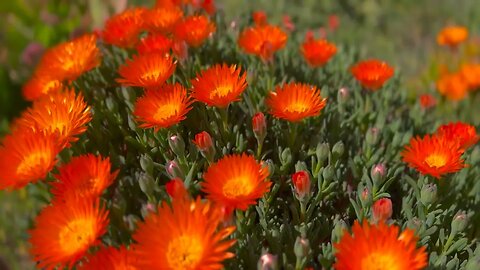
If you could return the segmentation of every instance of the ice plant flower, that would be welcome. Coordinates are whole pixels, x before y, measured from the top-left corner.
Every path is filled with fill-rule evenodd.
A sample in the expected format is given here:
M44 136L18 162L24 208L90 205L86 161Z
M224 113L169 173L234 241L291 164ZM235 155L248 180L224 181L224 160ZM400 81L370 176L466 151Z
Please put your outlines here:
M228 250L236 241L226 239L235 229L235 227L221 227L222 217L221 209L212 205L209 201L203 202L199 199L193 201L186 199L174 199L171 207L164 201L155 213L151 213L146 217L144 222L139 224L136 231L132 237L136 242L132 248L138 269L223 269L222 261L235 256Z
M131 48L135 46L138 41L138 37L144 27L144 18L147 11L145 8L132 8L126 10L121 13L115 15L108 19L105 24L104 29L101 35L105 43L113 45L118 47L125 48Z
M216 31L216 27L214 23L210 21L209 17L202 15L196 15L187 17L182 21L176 25L174 32L176 38L184 41L190 46L194 47L198 47L203 44L206 39L213 33Z
M454 73L450 74L446 74L441 77L436 83L437 91L448 98L447 99L454 101L458 101L463 99L467 96L468 90L468 86L466 82L463 78L459 73Z
M137 46L136 48L139 54L154 53L165 54L169 53L169 52L172 47L173 43L170 39L163 35L159 34L149 34L147 37L143 38Z
M382 87L387 80L391 78L394 74L394 69L386 63L386 62L374 59L359 62L351 68L351 72L358 82L359 81L362 86L372 91L375 91Z
M30 80L22 87L22 93L24 98L29 101L33 101L51 93L60 91L63 87L62 81L52 75L48 73L43 74L34 74Z
M61 81L65 80L72 81L76 79L84 73L96 67L100 64L100 51L96 45L97 39L94 34L87 34L66 42L62 43L48 50L44 55L39 65L38 69L46 73L52 74Z
M303 120L304 118L319 115L321 110L326 106L326 98L322 98L320 95L320 91L315 86L299 83L295 83L291 82L282 86L277 86L274 92L270 92L266 100L266 105L270 110L270 114L278 118L293 122L297 122Z
M271 60L275 52L283 48L287 41L287 37L286 33L277 26L270 25L266 24L267 25L259 25L252 27L250 27L241 32L238 41L239 46L247 53L259 56L262 60L267 61Z
M453 140L448 140L441 136L433 136L427 135L422 138L418 137L410 139L410 144L405 147L401 154L404 162L408 163L410 167L415 169L424 175L430 175L438 179L444 174L453 173L458 171L465 167L464 161L461 157L464 151L460 147L457 141Z
M270 190L271 183L267 178L269 173L268 167L264 167L256 161L254 157L246 154L235 154L225 156L215 163L211 165L203 175L204 181L201 185L204 192L207 193L208 198L220 205L223 205L238 209L245 210L251 205L255 205L257 199L261 198L264 194Z
M325 65L331 58L336 53L337 49L335 45L331 43L324 39L320 39L316 40L307 37L305 41L301 46L300 50L304 58L311 67L319 67Z
M185 119L187 114L191 109L192 100L187 95L186 89L180 84L177 83L173 85L167 84L160 88L156 89L147 89L143 96L137 99L133 113L142 128L154 128L156 132L161 128L167 128L176 124Z
M462 26L449 26L444 28L438 33L437 38L437 43L440 45L448 46L453 48L464 42L468 37L468 29Z
M309 174L305 171L298 171L292 175L292 182L294 189L296 197L300 200L302 200L310 195L311 183Z
M87 256L86 258L78 268L80 270L97 270L101 269L108 270L140 270L134 266L134 259L132 255L132 251L123 246L118 249L113 247L103 247L95 253Z
M50 134L36 133L29 129L17 129L11 135L7 135L1 142L0 149L0 190L7 189L16 189L24 187L29 183L38 181L46 177L56 163L56 156L62 150L57 142L57 138Z
M162 53L153 53L149 54L142 54L135 56L131 59L127 60L125 64L120 67L118 72L121 77L117 79L117 82L127 86L134 86L148 88L158 87L162 86L167 79L172 75L176 67L176 64L172 58Z
M43 269L53 269L57 267L60 269L67 267L71 269L78 260L82 258L90 247L100 244L99 238L105 233L109 222L108 217L108 211L101 207L98 200L93 201L89 200L79 200L71 198L63 202L58 201L42 210L35 220L35 227L29 233L32 247L30 252L37 262L37 267Z
M478 142L480 138L476 131L475 126L471 125L461 122L454 123L450 123L445 125L441 125L436 132L439 136L445 137L445 140L454 141L458 142L458 143L462 149L466 149L472 146Z
M247 87L246 72L242 73L241 69L235 65L228 66L227 64L217 64L206 70L203 70L198 74L196 78L191 81L192 85L192 97L198 101L202 102L210 106L225 108L231 103L239 100L239 97Z
M429 94L421 94L419 100L420 98L420 106L424 109L428 109L435 106L437 102L437 101L433 95Z
M372 215L374 222L384 222L391 218L393 210L392 205L392 201L388 198L383 198L376 201L375 202L372 207Z
M112 184L118 174L118 170L112 172L110 160L109 157L105 158L91 154L88 154L72 158L69 163L64 165L59 168L59 173L55 176L58 182L52 183L52 192L56 197L57 199L67 196L77 196L84 199L96 198L100 196L106 188Z
M172 33L176 24L180 22L183 17L183 12L181 8L175 5L163 5L165 6L158 7L147 11L144 15L144 20L145 26L149 31L153 32L157 32L161 33L166 34Z
M70 143L78 140L78 136L85 132L88 124L92 118L90 108L86 103L81 94L76 95L74 90L68 90L64 92L58 92L42 98L34 102L32 107L28 109L23 114L14 124L17 127L22 127L29 128L36 132L42 132L57 135L60 142L69 146Z
M463 65L462 65L459 72L463 79L466 83L468 86L469 90L475 90L479 88L480 86L480 64L465 64Z
M337 270L368 269L416 270L423 269L427 266L427 254L424 247L417 248L417 239L411 230L407 229L399 234L399 228L395 225L389 226L382 222L378 224L371 225L366 222L361 225L356 221L352 229L352 234L348 233L344 233L338 244L334 244L336 251L336 261L333 267Z

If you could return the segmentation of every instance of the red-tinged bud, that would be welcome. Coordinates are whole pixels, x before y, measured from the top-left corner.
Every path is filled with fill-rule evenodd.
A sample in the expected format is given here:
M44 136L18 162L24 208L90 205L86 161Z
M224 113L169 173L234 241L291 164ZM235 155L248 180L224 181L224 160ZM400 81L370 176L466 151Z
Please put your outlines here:
M286 30L290 32L294 31L295 29L295 25L291 20L290 16L286 15L285 14L282 18L283 25Z
M188 46L186 42L181 40L174 40L172 46L172 51L175 56L179 61L184 61L187 57L188 59Z
M350 92L348 88L344 87L343 87L339 89L337 98L339 103L344 103L348 100L350 96Z
M263 254L260 258L257 267L257 269L262 270L274 270L278 269L278 263L277 256L273 255L269 253L265 253L267 254Z
M299 200L303 200L304 198L308 198L309 195L310 197L311 183L310 177L308 173L308 172L303 171L299 171L292 175L292 181L295 191L295 195Z
M327 32L325 28L324 27L320 27L318 31L319 31L319 35L320 39L326 39L327 35Z
M167 183L165 187L168 194L173 198L177 198L184 197L187 195L187 191L185 187L184 182L179 178L175 178L173 179Z
M306 33L305 38L306 42L309 42L314 41L314 34L312 30L308 30Z
M171 160L173 161L169 161L166 165L166 170L171 179L178 178L184 178L184 174L183 172L175 160Z
M259 112L254 115L252 119L252 127L254 134L258 141L264 142L263 141L266 135L266 131L267 127L266 120L264 114L261 112Z
M256 11L252 13L252 15L254 22L257 26L262 26L266 24L267 22L267 18L266 14L262 11Z
M374 183L378 186L382 184L384 182L386 174L386 166L382 163L381 163L373 166L371 170L371 177Z
M223 221L224 223L229 225L233 225L233 214L235 209L233 207L224 205L222 206L221 207L221 211L223 215Z
M393 210L392 209L392 203L390 199L388 198L384 198L377 200L373 205L372 209L373 215L373 221L376 222L382 222L386 221L391 218Z
M202 154L209 162L213 162L215 154L215 148L211 137L210 134L205 131L203 131L195 135L195 140L194 138L193 142L197 147Z
M334 32L339 26L340 22L339 17L337 15L333 14L328 17L328 24L330 31Z

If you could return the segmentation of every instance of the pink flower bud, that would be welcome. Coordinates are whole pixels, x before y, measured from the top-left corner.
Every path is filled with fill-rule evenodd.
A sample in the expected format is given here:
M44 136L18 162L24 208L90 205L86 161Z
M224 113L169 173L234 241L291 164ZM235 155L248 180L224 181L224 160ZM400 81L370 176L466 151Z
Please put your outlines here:
M386 166L382 163L381 163L373 166L371 170L371 177L375 184L380 185L384 181L386 174Z
M252 128L255 135L257 139L264 139L266 134L266 129L267 127L265 117L263 113L261 112L259 112L254 115L252 119Z
M392 203L390 199L388 198L384 198L377 200L373 205L372 209L373 215L373 220L376 222L383 222L391 218L392 214Z
M278 269L277 262L277 256L275 256L269 253L265 253L267 254L263 254L260 258L257 267L257 269L264 270L273 270Z

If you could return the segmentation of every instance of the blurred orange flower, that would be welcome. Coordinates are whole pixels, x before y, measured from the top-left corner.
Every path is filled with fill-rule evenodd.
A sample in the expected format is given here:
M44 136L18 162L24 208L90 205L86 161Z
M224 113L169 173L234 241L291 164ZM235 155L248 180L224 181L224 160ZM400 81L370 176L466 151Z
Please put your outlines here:
M360 84L364 87L372 91L375 91L382 87L387 80L391 78L394 74L394 69L386 63L386 62L374 59L369 60L365 60L358 63L351 68L352 75L360 82Z
M138 37L144 27L144 23L145 13L148 11L144 8L131 8L113 16L106 21L102 36L105 43L124 48L131 48L135 46L138 41Z
M466 83L468 86L469 90L476 90L480 88L480 64L463 64L461 67L459 72L463 79Z
M433 95L429 94L423 94L421 95L420 96L420 104L422 108L427 109L428 109L436 105L437 101L435 97Z
M64 87L61 81L48 73L43 74L34 74L30 79L22 88L22 93L25 99L29 101L33 101L48 94L60 91Z
M117 82L127 86L134 86L147 88L158 87L162 86L167 79L172 75L176 67L176 64L171 57L162 53L152 53L150 54L141 54L137 56L133 56L133 59L127 60L125 64L120 67L118 73L123 78L118 78Z
M468 29L462 26L447 26L449 27L444 27L439 33L437 36L437 42L439 45L443 45L451 47L455 47L464 42L468 37Z
M336 53L337 49L335 45L331 43L324 39L315 40L312 38L307 38L305 42L301 46L301 51L304 58L310 66L315 67L322 66L328 62L332 56Z
M77 268L80 270L97 270L101 269L106 270L140 270L134 266L134 259L132 250L128 250L123 244L119 249L112 247L103 247L95 253L87 256L80 267Z
M471 125L461 122L454 123L450 123L445 125L441 125L436 132L439 136L445 137L445 140L458 142L461 149L466 149L472 146L478 142L480 138L476 131L475 126Z
M280 29L279 27L266 24L267 25L262 25L248 28L241 32L238 41L239 46L247 53L256 55L260 57L265 61L271 60L275 52L283 48L286 43L288 38L285 32Z
M144 38L142 38L140 42L137 46L136 48L139 54L154 53L162 54L166 54L169 53L170 49L171 49L173 44L172 40L171 40L165 36L160 34L150 34Z
M173 32L175 25L180 22L183 17L183 12L181 8L177 6L173 5L163 5L165 6L158 7L147 11L144 15L144 19L145 27L149 30L153 32L159 32L165 34Z
M450 100L456 101L464 99L467 95L468 90L468 86L466 82L462 76L458 73L452 73L450 74L442 75L436 83L437 90L443 95L447 97Z
M206 39L213 33L216 31L216 27L214 23L210 21L207 16L199 15L187 17L175 27L175 34L176 38L185 41L189 45L193 47L198 47L203 44Z

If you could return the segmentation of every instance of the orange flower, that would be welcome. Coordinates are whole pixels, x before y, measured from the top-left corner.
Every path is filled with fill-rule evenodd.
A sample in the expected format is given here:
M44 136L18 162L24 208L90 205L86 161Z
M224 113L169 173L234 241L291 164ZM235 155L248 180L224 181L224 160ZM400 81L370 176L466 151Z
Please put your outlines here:
M282 119L292 122L297 122L302 120L307 117L319 115L320 111L326 106L326 98L322 98L320 95L320 91L314 86L300 83L295 83L291 82L282 86L277 86L274 92L270 92L265 102L270 111L271 114L276 117Z
M98 251L95 254L87 256L87 258L78 269L81 270L97 270L101 269L106 270L135 270L139 269L134 266L134 260L132 251L127 249L125 246L121 246L119 249L112 247L103 247Z
M39 98L48 94L60 91L63 87L62 82L51 75L43 74L34 74L30 80L24 85L22 89L22 93L25 99L29 101L33 101Z
M216 27L214 23L210 21L208 17L201 15L195 16L190 16L186 18L175 27L175 35L178 39L183 40L189 45L193 47L199 47L210 35L216 31Z
M172 58L161 53L154 53L150 54L142 54L137 56L133 56L133 59L129 59L123 66L121 66L118 72L122 78L118 78L117 82L127 86L135 86L149 88L162 86L167 79L172 75L176 67L176 64Z
M461 122L451 123L445 125L441 125L436 132L439 136L444 136L445 140L458 142L458 143L462 149L466 149L473 145L477 143L480 137L479 137L474 126Z
M442 95L446 96L449 100L456 101L464 99L467 95L468 90L468 86L465 81L460 74L456 73L448 74L442 76L436 83L437 89Z
M175 85L170 85L168 84L159 89L148 89L142 97L138 98L135 104L135 108L133 113L136 117L138 121L143 123L139 127L146 128L155 128L155 132L162 128L167 128L178 123L186 118L185 116L191 109L192 100L187 95L186 89L180 84L176 83Z
M246 77L246 73L241 74L241 69L235 65L227 66L227 64L218 65L218 64L206 70L201 71L194 80L191 81L192 85L192 95L195 99L208 105L223 108L228 106L231 102L238 101L240 96L247 87Z
M271 182L267 180L269 172L267 167L263 167L257 162L253 156L242 154L240 155L229 155L225 156L217 162L211 165L203 175L204 181L202 184L202 190L207 194L208 198L222 205L229 207L245 210L251 205L255 205L257 199L261 198L264 194L270 190Z
M112 184L119 171L111 172L111 164L109 158L104 159L100 156L95 156L91 154L88 154L72 158L70 162L64 165L59 168L59 174L55 176L59 181L51 184L53 185L52 193L58 198L68 196L78 196L82 198L95 198L100 196L106 188Z
M137 46L136 48L139 53L139 54L154 53L163 54L167 54L170 50L173 44L173 42L168 38L160 34L149 34L147 37L143 38Z
M352 229L352 234L344 233L338 244L334 244L336 251L336 262L334 266L335 270L368 269L384 269L413 270L424 269L427 265L427 255L425 251L425 247L417 248L417 238L413 235L413 231L407 229L399 234L399 228L395 225L386 225L382 222L375 225L371 225L366 222L361 225L356 221Z
M437 36L437 43L440 45L447 45L445 46L455 47L464 42L468 37L468 29L462 26L450 26L443 28Z
M55 137L50 135L35 133L28 129L17 129L11 135L7 135L3 140L0 146L0 190L13 188L14 189L22 188L30 182L35 182L46 177L47 173L51 171L55 164L57 154L62 150L59 146Z
M420 97L420 104L422 108L427 109L428 109L436 105L437 102L434 96L430 94L422 94Z
M337 50L335 45L331 43L324 39L315 40L312 38L307 40L302 44L301 51L303 56L309 65L313 67L317 67L322 66L328 62L331 57L335 54Z
M166 34L172 32L175 26L183 17L183 12L181 8L177 6L173 5L164 5L164 6L152 9L147 11L144 15L145 25L147 29L153 32L158 32Z
M260 57L265 61L272 59L274 53L284 47L287 41L287 37L286 33L282 31L279 27L266 24L260 26L250 27L241 32L238 41L239 46L247 53L256 55Z
M145 8L131 8L113 16L106 21L102 36L105 43L124 48L131 48L135 46L138 41L138 36L143 29L144 18L147 11Z
M463 151L455 140L448 140L443 137L426 135L422 138L417 137L410 140L410 145L407 145L401 154L404 162L408 163L409 166L417 170L424 175L430 175L439 179L442 175L449 173L453 173L458 171L465 167L464 160L460 159Z
M66 42L62 43L48 50L42 58L38 70L42 73L54 74L59 80L68 80L72 81L76 79L84 73L96 67L100 64L100 51L96 45L97 40L95 34L87 34Z
M383 86L386 81L392 77L394 73L394 69L385 62L373 59L369 60L361 61L351 68L351 71L353 75L360 83L363 87L373 91L377 90Z
M29 232L31 237L30 242L32 246L31 253L37 263L38 268L54 269L57 266L59 270L68 267L70 270L74 265L87 251L91 247L100 243L99 238L105 233L108 222L108 211L100 207L98 199L94 203L90 200L74 200L72 198L64 202L57 202L43 209L36 219L35 224L35 228Z
M479 88L480 88L480 64L463 64L459 72L463 79L466 83L468 86L469 90L475 90Z
M223 269L222 262L235 256L227 250L234 244L236 240L225 240L234 231L235 227L219 227L222 222L222 213L219 207L215 207L208 202L203 202L199 199L192 201L178 197L172 203L171 207L164 201L156 213L152 213L146 217L145 222L139 224L133 238L136 242L133 248L136 261L136 266L141 269Z
M43 132L49 134L57 134L59 142L64 143L68 146L70 142L74 142L78 140L77 136L85 132L87 128L86 125L91 121L92 117L90 112L90 108L85 102L81 94L76 96L73 90L55 93L49 96L46 96L34 102L32 108L30 108L15 122L14 126L29 128L37 132Z

